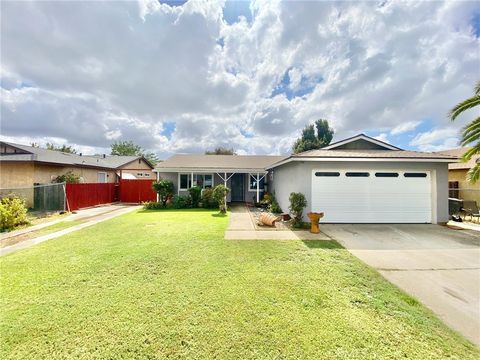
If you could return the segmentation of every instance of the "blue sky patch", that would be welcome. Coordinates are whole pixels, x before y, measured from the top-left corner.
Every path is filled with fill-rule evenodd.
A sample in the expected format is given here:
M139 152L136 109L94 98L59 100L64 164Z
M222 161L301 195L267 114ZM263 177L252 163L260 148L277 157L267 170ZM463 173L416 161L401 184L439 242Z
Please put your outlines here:
M163 130L161 134L169 139L171 139L171 137L176 128L176 122L172 121L168 122L164 122L163 125Z
M185 4L188 1L186 0L159 0L160 3L169 5L169 6L173 7L177 6L181 6Z
M251 22L253 18L253 15L250 9L250 1L237 1L227 0L224 7L223 12L223 16L225 21L230 25L234 23L239 21L239 17L242 16L246 18L248 22Z
M477 38L480 37L480 12L476 13L475 13L472 18L472 24L474 32Z
M281 94L285 94L288 100L290 100L296 97L301 97L306 95L312 92L317 84L323 81L323 78L319 76L313 79L305 78L307 77L302 76L300 83L297 89L293 89L289 86L290 82L289 72L291 69L290 67L284 74L281 81L277 86L272 92L271 97Z
M254 135L242 129L240 129L240 133L246 138L253 138L254 136Z

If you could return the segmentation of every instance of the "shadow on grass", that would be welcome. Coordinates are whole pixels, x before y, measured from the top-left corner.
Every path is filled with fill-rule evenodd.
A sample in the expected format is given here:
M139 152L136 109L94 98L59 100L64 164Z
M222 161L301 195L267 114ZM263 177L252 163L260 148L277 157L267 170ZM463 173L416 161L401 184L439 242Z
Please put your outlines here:
M229 216L225 213L216 213L211 215L212 217L216 217L223 218Z
M215 210L213 209L199 208L186 208L182 209L168 208L163 208L159 209L142 209L137 212L140 213L148 213L165 212L169 212L174 213L179 212L177 213L186 212L211 212Z
M334 240L302 240L302 241L308 248L315 249L344 249L344 247L336 241Z

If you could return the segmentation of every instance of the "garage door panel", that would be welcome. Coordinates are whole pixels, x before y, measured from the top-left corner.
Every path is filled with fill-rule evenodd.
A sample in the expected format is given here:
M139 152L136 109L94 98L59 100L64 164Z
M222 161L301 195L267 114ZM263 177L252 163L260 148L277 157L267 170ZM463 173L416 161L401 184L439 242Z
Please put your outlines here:
M339 176L316 176L320 171L325 172L325 170L314 170L312 174L312 211L320 211L325 213L322 222L362 223L360 222L381 223L426 223L431 222L431 194L430 173L423 172L424 177L412 177L408 178L404 177L405 170L394 172L399 175L395 177L376 177L375 173L379 170L362 170L363 174L368 173L369 177L347 177L346 172L361 172L346 169L341 171L335 170Z

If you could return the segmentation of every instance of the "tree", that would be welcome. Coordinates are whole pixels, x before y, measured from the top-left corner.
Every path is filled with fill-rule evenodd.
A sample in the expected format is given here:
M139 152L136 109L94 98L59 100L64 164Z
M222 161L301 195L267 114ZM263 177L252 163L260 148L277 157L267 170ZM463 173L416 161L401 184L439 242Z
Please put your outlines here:
M296 227L300 225L302 223L303 213L304 208L307 206L307 201L304 194L302 193L298 193L292 192L289 197L290 204L289 209L291 212L293 216L293 226Z
M220 213L225 214L227 210L227 206L226 199L227 196L230 191L230 189L221 184L219 184L214 188L213 193L213 197L218 204L220 212Z
M205 151L205 154L208 155L236 155L236 153L234 149L233 148L229 148L223 147L219 146L221 147L217 147L213 150L209 150Z
M79 183L80 181L80 175L73 173L73 171L69 170L71 171L68 171L64 174L58 176L51 182L56 183Z
M157 181L152 184L152 188L158 193L160 202L161 202L164 207L165 207L168 200L170 198L173 196L174 186L173 182L169 180L162 179L162 180Z
M293 147L294 154L306 151L321 148L328 145L331 141L334 134L334 130L329 126L328 121L323 119L319 119L313 124L307 125L302 131L301 137L296 140Z
M58 146L52 143L48 143L47 142L46 147L49 150L58 151L66 153L75 154L77 153L77 150L71 146L63 144L62 146ZM36 147L33 143L32 146Z
M469 161L474 156L480 154L480 117L478 117L462 128L462 133L461 146L467 146L474 143L471 149L465 152L462 157L462 161ZM453 122L462 112L480 105L480 81L478 81L474 89L474 96L456 105L449 113L449 117ZM480 163L477 158L476 165L469 170L467 174L467 180L472 183L476 183L480 178Z
M111 147L111 155L135 156L142 156L155 166L159 160L157 155L151 152L147 152L140 146L136 144L132 141L116 141L110 145Z

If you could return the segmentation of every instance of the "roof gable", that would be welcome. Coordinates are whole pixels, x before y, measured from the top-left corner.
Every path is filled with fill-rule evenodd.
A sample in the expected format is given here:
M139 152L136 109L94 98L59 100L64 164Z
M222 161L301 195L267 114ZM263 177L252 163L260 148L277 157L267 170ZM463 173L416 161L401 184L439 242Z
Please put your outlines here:
M402 150L402 149L377 139L368 136L364 134L359 134L359 135L339 141L322 148L322 150L329 150L334 149L341 150Z

